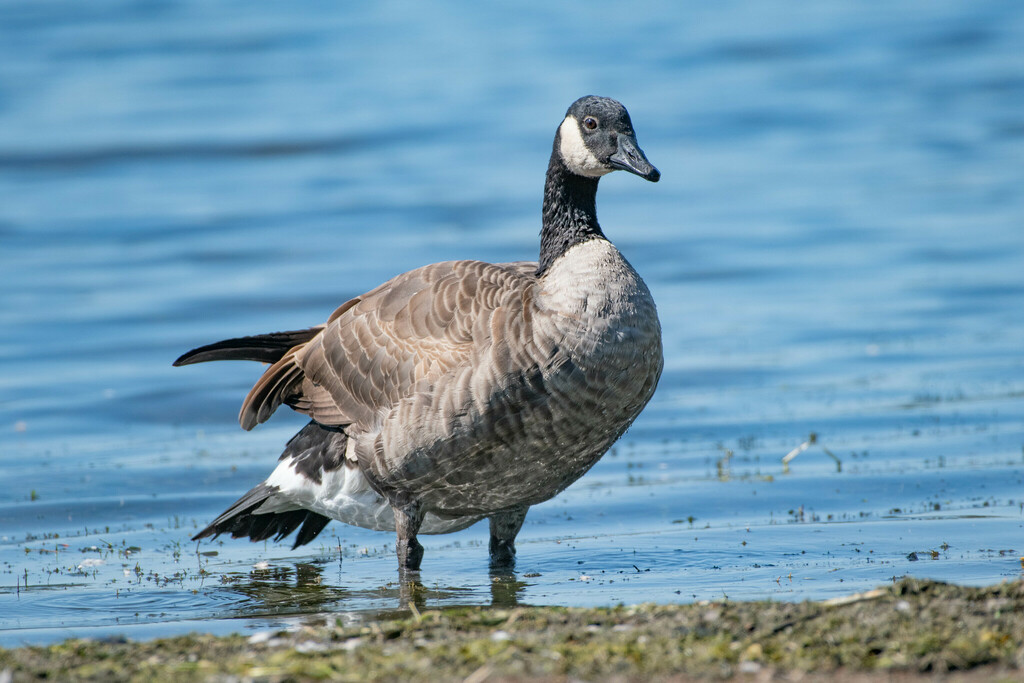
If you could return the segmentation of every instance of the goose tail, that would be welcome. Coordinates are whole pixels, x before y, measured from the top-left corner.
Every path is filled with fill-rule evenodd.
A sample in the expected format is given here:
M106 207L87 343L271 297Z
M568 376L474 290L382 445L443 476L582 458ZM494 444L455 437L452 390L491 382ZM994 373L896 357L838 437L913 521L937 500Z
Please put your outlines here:
M279 512L258 513L257 509L278 493L278 487L262 483L252 489L238 500L215 520L192 538L194 541L227 533L233 538L249 537L254 542L270 539L280 541L297 529L299 530L292 547L296 548L312 541L331 520L327 517L306 509L297 509Z
M253 541L272 539L279 542L298 529L293 548L307 544L315 538L330 521L329 517L305 508L310 501L322 495L324 478L329 473L345 468L344 456L347 449L347 436L344 432L330 429L311 421L290 440L279 459L280 464L270 478L250 490L195 536L193 541L228 533L234 538L248 537Z

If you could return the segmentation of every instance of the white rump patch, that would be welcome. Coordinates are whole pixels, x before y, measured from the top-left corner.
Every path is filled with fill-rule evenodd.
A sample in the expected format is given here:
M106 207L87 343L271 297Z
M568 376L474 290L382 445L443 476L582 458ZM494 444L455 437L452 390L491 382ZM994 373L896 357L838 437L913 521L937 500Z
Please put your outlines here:
M559 129L560 137L560 154L568 169L578 175L589 177L600 177L614 170L600 163L591 151L586 146L579 128L579 123L575 117L570 115L566 117Z
M256 510L256 514L277 513L300 509L306 509L353 526L382 531L395 531L394 511L386 500L372 489L359 468L344 466L329 472L322 472L322 480L319 484L293 469L294 460L290 458L280 462L264 483L280 489ZM482 517L441 518L428 511L419 530L423 534L439 534L452 532L465 528L478 521ZM349 439L350 449L354 440Z

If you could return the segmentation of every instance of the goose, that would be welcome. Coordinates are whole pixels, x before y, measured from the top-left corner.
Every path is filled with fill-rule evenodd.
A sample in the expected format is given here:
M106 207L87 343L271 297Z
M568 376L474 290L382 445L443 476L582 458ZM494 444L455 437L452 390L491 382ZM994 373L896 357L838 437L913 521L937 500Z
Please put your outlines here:
M221 535L280 541L298 529L293 548L311 542L332 518L358 527L395 532L399 571L419 571L423 554L417 535L453 533L487 517L490 525L489 554L493 566L514 564L516 539L529 507L554 497L591 468L631 424L652 397L663 368L661 328L652 294L637 272L605 236L597 220L595 200L599 177L620 169L657 183L661 175L638 146L629 113L616 99L588 95L572 103L556 132L545 181L538 262L489 263L470 260L440 262L406 272L339 306L325 323L306 329L230 339L188 351L173 363L177 366L216 360L249 360L270 364L243 401L238 421L246 431L265 421L283 404L312 418L287 444L274 471L195 536L193 540Z

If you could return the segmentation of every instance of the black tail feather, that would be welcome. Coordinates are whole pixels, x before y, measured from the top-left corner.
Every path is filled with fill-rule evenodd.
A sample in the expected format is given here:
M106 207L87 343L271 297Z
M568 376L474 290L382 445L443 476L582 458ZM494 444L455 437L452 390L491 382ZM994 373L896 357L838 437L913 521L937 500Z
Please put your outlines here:
M330 521L328 517L314 513L308 512L294 542L293 549L306 544L313 540L324 528Z
M259 515L253 514L246 517L235 517L231 536L235 538L247 536L254 542L266 540L273 536L280 525L276 514L267 514ZM292 522L293 515L286 513L281 521L288 523Z
M197 348L184 354L174 361L173 366L181 366L196 363L220 360L246 360L273 363L283 357L288 350L313 338L321 331L322 326L303 330L280 332L229 339Z
M191 539L198 540L211 536L215 538L221 534L228 533L234 538L248 537L253 541L262 541L273 537L275 541L281 541L302 525L293 545L293 549L311 542L329 522L330 518L308 510L300 509L274 513L255 513L256 509L277 492L277 487L260 484L244 495L209 525Z

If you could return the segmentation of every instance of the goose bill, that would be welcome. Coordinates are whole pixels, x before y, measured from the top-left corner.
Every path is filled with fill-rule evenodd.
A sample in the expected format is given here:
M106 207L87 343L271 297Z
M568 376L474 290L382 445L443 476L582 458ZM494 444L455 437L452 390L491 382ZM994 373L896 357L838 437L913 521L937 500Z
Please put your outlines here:
M660 179L660 173L647 159L644 153L638 146L634 138L619 134L618 139L617 151L609 159L610 165L614 168L631 172L649 181L656 182Z

